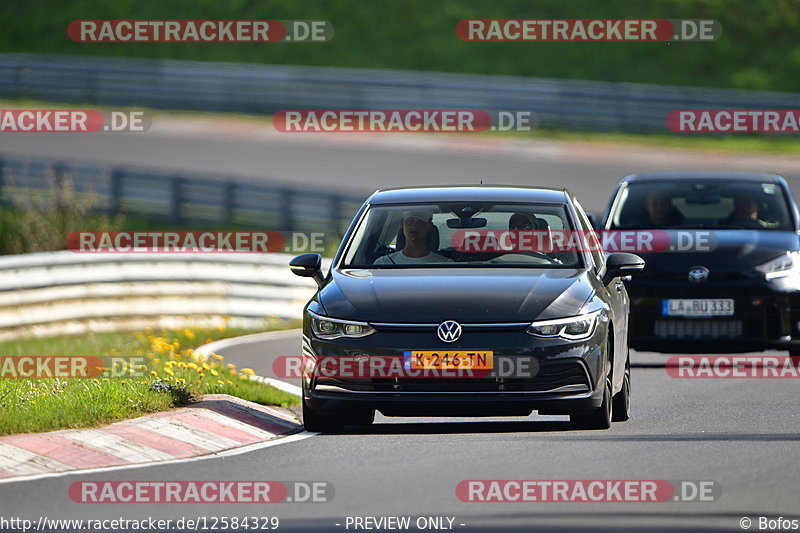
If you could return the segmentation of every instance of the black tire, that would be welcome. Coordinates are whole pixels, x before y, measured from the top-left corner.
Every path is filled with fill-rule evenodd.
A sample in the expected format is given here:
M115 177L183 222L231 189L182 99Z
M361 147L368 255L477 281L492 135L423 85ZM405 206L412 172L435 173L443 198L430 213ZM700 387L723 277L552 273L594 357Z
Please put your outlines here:
M303 412L303 425L307 431L316 432L333 432L341 430L343 426L343 421L339 416L331 415L324 415L317 412L308 407L303 400L302 410Z
M570 420L571 424L575 429L594 430L602 430L610 428L613 415L612 412L611 381L609 376L606 380L604 391L603 401L600 407L593 412L588 414L570 414Z
M626 360L622 389L613 397L612 408L612 421L617 422L622 422L630 419L630 405L631 383L630 378L631 374L630 367L630 354Z

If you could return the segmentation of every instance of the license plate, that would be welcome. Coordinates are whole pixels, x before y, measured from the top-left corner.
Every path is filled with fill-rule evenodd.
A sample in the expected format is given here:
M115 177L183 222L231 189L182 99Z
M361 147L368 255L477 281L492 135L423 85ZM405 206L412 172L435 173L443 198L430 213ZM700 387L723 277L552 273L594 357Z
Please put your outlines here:
M406 369L432 369L447 370L468 369L489 370L493 369L493 351L406 351L404 354L404 365Z
M662 302L662 316L669 316L700 317L731 316L734 314L734 299L664 299Z

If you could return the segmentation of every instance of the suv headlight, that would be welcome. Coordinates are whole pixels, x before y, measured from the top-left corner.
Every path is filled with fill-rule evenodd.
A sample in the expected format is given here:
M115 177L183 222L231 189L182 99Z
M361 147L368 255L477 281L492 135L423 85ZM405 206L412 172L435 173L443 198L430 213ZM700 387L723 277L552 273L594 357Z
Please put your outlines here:
M367 323L335 319L324 317L311 313L309 313L311 317L311 326L315 335L321 339L330 340L343 337L348 338L361 338L372 334L377 331Z
M789 251L782 255L755 267L756 270L764 274L767 280L789 276L800 272L800 252L796 251Z
M552 338L559 337L571 340L579 340L591 337L595 330L601 311L599 310L593 312L566 318L533 322L526 330L527 333L538 337Z

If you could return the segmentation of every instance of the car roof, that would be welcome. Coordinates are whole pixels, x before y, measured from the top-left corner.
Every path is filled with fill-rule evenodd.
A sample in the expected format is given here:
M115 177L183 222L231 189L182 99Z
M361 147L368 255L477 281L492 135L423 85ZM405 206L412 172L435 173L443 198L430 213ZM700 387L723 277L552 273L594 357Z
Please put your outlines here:
M621 181L626 182L654 181L695 180L716 180L739 181L779 183L783 179L776 174L764 173L724 172L663 172L661 173L653 173L635 174L627 176Z
M410 187L378 190L367 200L370 205L400 204L405 203L469 202L474 201L497 202L535 202L565 204L571 193L566 189L502 185L459 185L451 186Z

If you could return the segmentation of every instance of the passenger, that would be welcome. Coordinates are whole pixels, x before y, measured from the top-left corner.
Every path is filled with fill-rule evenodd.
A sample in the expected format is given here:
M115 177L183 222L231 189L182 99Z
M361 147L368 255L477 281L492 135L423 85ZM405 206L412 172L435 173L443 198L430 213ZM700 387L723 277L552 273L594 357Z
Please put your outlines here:
M683 216L672 205L671 198L665 191L655 190L648 193L645 200L646 215L637 219L626 225L630 227L641 228L664 227L673 227L682 224Z
M374 265L399 264L419 264L453 262L452 260L432 251L432 247L438 248L438 243L432 243L434 227L432 223L432 211L423 209L412 209L404 212L401 221L403 242L401 250L378 258L374 261Z

